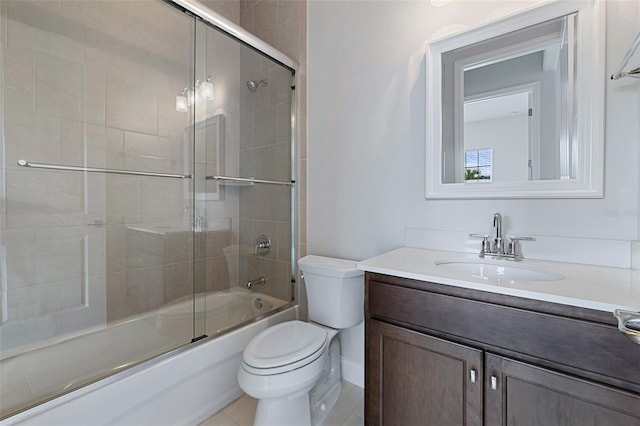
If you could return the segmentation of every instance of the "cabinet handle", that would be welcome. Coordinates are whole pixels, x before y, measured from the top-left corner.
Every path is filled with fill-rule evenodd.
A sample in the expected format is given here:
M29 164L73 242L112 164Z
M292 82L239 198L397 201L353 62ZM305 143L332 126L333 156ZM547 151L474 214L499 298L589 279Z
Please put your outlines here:
M471 369L470 372L470 379L471 383L476 383L477 379L477 373L475 369Z
M497 377L492 375L490 379L491 384L490 385L492 390L497 390L498 382L498 381Z

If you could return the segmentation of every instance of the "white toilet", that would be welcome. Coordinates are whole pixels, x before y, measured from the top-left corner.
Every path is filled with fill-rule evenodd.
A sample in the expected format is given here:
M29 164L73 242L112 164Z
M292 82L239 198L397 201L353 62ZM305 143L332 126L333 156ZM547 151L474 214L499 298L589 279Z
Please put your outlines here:
M338 340L334 338L340 330L353 327L363 320L364 285L363 272L358 270L354 261L316 256L307 256L299 260L298 264L304 275L307 293L309 318L312 322L290 321L278 324L265 330L252 339L244 350L242 362L238 374L239 383L244 392L258 400L254 426L293 426L322 425L328 414L337 401L341 390L340 377L340 348Z

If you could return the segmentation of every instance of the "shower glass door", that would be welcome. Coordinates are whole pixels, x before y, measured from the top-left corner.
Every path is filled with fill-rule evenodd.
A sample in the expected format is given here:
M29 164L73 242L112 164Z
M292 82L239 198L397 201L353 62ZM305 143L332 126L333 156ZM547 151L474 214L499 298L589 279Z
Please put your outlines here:
M197 76L194 63L196 28L194 19L161 1L57 1L0 0L0 204L0 417L4 417L185 344L203 333L204 322L194 324L194 285L197 273L194 193L194 168L195 110L192 105ZM224 113L210 121L213 127L224 124Z
M196 284L198 291L196 298L196 333L214 336L240 326L292 303L294 298L293 248L294 184L292 143L294 78L293 70L279 63L204 22L198 22L196 30L196 74L201 81L208 79L213 84L214 96L209 99L200 96L195 102L195 202L196 222L203 224L196 233L196 240L201 242L196 251Z

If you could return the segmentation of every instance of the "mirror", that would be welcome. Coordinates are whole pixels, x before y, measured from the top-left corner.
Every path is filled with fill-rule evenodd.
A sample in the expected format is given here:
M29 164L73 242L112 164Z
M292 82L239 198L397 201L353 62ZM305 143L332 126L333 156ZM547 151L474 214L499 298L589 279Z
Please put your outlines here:
M477 28L430 43L427 50L427 198L595 198L603 196L603 172L604 36L602 3L598 1L574 2L556 2L532 9Z

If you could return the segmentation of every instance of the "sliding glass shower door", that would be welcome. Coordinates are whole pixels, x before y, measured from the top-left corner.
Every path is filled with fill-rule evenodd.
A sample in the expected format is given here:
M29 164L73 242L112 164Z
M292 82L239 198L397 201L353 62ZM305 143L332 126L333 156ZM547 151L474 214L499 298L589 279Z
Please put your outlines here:
M227 332L294 303L295 177L293 171L294 71L214 27L161 0L99 1L0 0L0 353L0 419L200 339Z
M44 1L4 0L0 2L0 57L2 146L0 166L2 210L0 228L1 272L0 337L1 417L190 342L194 335L192 319L184 329L163 330L153 312L170 301L194 297L193 195L193 132L186 131L193 122L193 114L176 111L176 93L194 85L195 19L160 1Z

